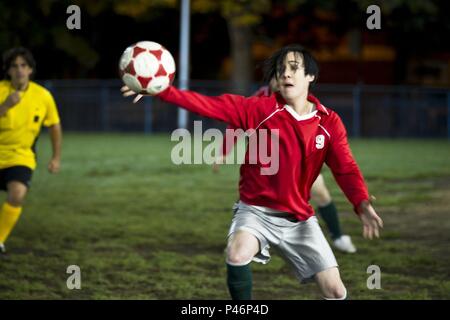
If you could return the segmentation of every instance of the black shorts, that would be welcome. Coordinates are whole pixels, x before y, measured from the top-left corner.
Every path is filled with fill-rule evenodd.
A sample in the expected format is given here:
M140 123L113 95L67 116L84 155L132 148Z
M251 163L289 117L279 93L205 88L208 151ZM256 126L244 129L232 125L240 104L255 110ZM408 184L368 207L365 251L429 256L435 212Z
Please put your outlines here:
M7 184L12 181L18 181L24 183L29 189L33 172L29 167L23 166L14 166L9 168L0 169L0 190L7 190Z

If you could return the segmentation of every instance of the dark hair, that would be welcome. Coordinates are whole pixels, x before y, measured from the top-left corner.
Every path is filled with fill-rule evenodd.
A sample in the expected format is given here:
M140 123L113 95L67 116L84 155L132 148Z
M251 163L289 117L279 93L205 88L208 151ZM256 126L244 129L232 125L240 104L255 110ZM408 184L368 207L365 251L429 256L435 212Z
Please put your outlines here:
M311 84L315 83L318 77L319 69L318 65L316 61L310 52L302 46L297 44L293 44L284 47L275 52L275 53L264 62L264 80L267 84L274 77L278 78L278 75L285 71L284 61L289 52L297 53L301 55L303 59L303 63L305 75L311 75L315 77Z
M7 50L3 55L3 71L5 75L6 78L9 79L8 70L11 66L11 65L18 56L22 57L33 70L32 76L35 72L35 68L36 64L33 56L31 52L27 49L23 47L17 47Z

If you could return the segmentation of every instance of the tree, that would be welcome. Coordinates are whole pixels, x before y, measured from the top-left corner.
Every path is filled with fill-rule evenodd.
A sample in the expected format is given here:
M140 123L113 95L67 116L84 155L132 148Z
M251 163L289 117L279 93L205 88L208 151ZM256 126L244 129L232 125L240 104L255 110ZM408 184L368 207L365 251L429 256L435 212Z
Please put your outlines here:
M230 41L232 64L232 74L231 79L233 86L233 91L242 94L249 94L251 90L251 84L253 81L253 67L252 52L253 32L252 28L260 23L262 19L262 15L270 10L271 4L269 0L242 0L238 1L232 0L215 1L211 0L193 0L192 5L193 11L205 13L217 11L226 19L229 33Z
M448 1L442 0L419 1L403 0L389 1L369 0L220 0L191 0L191 9L193 13L218 13L226 20L229 35L232 66L231 79L234 93L249 94L253 80L254 68L252 49L256 28L261 25L276 5L283 8L286 20L295 15L309 15L310 23L317 26L321 23L317 16L321 12L330 13L336 17L335 21L328 28L339 36L351 33L353 51L356 57L361 58L362 42L362 34L366 31L367 7L374 4L380 6L382 14L382 30L387 32L391 38L391 42L403 59L399 59L397 65L397 74L405 74L405 70L408 59L412 54L419 52L428 52L433 48L438 48L443 45L442 40L450 30L449 21L445 15L450 10ZM109 0L95 1L83 0L84 5L91 9L91 13L100 12L106 8L112 6L115 13L131 17L140 21L148 21L163 13L163 9L179 9L179 0L142 0L116 1ZM411 50L410 43L424 43ZM275 46L287 44L278 41ZM284 36L277 33L276 37Z
M219 1L213 0L192 0L191 5L191 9L193 13L206 13L218 12L226 20L230 39L231 53L233 68L232 75L233 91L237 93L246 94L250 93L250 87L253 80L253 67L251 49L253 36L252 27L261 22L263 12L266 13L270 10L270 0L223 0ZM178 5L177 1L169 0L136 0L120 2L114 4L114 9L116 13L130 16L137 19L148 19L157 12L157 9L168 8L174 8Z

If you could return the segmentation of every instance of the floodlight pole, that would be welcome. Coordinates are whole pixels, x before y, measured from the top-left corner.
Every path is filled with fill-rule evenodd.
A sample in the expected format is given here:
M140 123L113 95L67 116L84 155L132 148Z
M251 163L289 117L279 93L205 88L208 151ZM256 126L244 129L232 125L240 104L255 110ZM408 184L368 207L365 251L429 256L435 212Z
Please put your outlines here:
M179 68L179 87L181 90L185 90L189 88L189 50L190 28L190 0L182 0L181 2L180 43ZM188 112L184 109L178 108L178 128L187 128Z

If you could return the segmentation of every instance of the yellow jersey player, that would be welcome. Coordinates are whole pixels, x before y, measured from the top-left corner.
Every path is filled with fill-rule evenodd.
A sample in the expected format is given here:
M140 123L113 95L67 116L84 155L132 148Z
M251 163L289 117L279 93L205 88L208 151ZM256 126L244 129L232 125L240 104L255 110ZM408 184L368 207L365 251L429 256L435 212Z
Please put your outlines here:
M53 155L48 165L49 173L57 173L60 167L62 132L57 108L53 98L49 91L30 80L35 68L35 61L30 51L21 47L11 49L3 54L3 69L6 79L0 82L0 189L7 191L7 198L0 208L0 252L5 253L5 242L19 218L22 211L22 206L29 187L33 171L36 167L35 145L42 125L48 126L53 150Z

